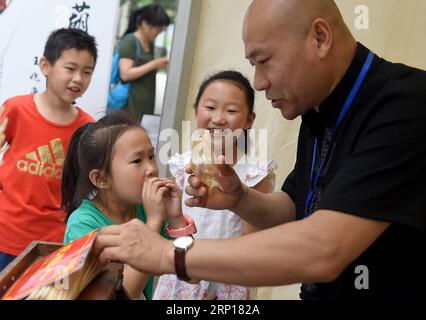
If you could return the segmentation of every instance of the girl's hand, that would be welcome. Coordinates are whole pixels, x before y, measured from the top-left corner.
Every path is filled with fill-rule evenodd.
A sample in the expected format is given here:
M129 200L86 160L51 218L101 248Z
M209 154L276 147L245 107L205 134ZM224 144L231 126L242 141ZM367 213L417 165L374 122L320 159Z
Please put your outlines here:
M147 224L154 225L156 229L161 227L164 220L168 220L172 227L176 228L176 226L181 227L182 223L185 227L181 206L181 194L179 189L173 181L167 179L157 178L153 178L145 182L142 193L142 198L144 207L147 214Z
M176 229L181 228L187 226L183 216L182 207L182 196L181 192L179 188L174 181L170 180L165 184L168 190L165 195L164 199L166 206L166 214L165 219L168 221L172 228Z
M1 122L0 123L0 148L2 147L5 141L5 132L8 121L8 118L6 118ZM5 107L3 106L1 106L0 109L0 119Z
M142 198L143 204L147 217L147 223L150 227L154 227L155 230L159 231L165 219L166 215L166 208L165 204L163 200L163 194L168 190L164 181L164 179L158 178L152 178L144 183L142 194Z

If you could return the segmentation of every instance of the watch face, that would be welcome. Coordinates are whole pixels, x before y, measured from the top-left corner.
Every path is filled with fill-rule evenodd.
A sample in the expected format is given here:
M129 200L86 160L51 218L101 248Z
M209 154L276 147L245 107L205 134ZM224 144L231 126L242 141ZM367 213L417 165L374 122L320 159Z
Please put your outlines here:
M188 236L183 236L185 237L180 237L174 240L173 245L174 243L174 246L180 249L186 250L187 248L191 246L193 242L193 238Z

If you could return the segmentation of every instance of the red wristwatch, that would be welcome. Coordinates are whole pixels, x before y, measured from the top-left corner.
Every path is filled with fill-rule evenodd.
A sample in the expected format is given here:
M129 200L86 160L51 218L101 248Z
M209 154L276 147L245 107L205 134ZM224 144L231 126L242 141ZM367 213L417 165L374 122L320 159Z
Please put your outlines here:
M186 227L177 229L172 229L169 224L166 228L166 231L170 237L175 238L186 236L189 236L197 232L197 230L194 221L190 216L184 215L184 218L186 222Z

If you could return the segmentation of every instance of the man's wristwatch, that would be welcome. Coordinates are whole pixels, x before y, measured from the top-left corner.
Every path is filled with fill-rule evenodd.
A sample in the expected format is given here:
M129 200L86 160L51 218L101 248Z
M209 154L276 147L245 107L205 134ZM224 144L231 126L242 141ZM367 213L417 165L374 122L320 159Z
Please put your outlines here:
M193 237L189 236L185 236L177 238L173 241L174 253L174 261L176 274L179 280L190 281L186 271L186 264L185 260L186 256L186 252L193 246L194 241Z

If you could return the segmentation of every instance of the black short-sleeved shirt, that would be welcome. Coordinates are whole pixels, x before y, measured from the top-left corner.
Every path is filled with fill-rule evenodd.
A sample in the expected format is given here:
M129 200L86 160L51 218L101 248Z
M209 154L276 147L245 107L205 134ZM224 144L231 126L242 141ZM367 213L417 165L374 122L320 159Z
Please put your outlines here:
M315 206L316 210L332 210L375 220L391 222L391 226L357 259L334 282L323 284L302 284L301 297L307 299L384 298L403 298L424 297L425 269L424 257L425 247L426 154L426 72L399 64L394 64L375 56L371 67L351 107L339 128L329 158L320 178ZM303 116L299 136L296 166L281 188L295 201L297 219L303 219L311 172L315 137L321 142L326 128L332 130L340 112L368 56L369 50L358 43L356 55L342 80L328 98L320 105L319 112L312 110ZM368 289L358 290L355 283L360 281L359 275L366 276L368 271ZM361 273L357 266L368 267Z

